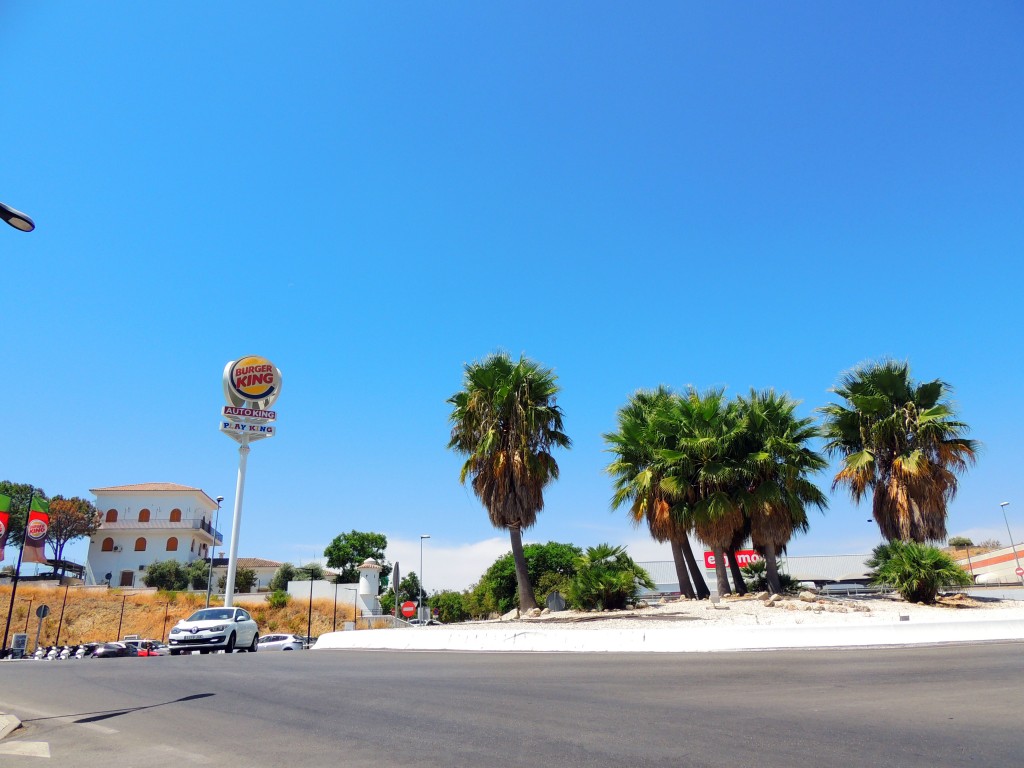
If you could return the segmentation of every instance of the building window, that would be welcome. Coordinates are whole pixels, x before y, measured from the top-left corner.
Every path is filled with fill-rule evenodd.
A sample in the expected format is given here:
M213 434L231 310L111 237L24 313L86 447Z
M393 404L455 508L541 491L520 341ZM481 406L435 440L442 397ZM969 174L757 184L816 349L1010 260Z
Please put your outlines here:
M141 537L136 540L135 545L135 551L146 551L146 539L143 537Z
M106 552L112 552L114 545L113 539L110 537L108 537L103 539L101 547L101 551Z
M167 542L166 551L172 552L177 551L178 547L178 539L175 537L170 537Z
M182 513L180 509L174 508L170 513L170 519L169 517L170 522L180 522Z
M118 517L118 511L115 509L111 509L106 512L105 522L110 523L116 522Z
M196 540L193 538L191 542L190 551L193 552L195 551Z
M143 509L139 511L138 522L142 523L150 521L150 514L151 514L149 509Z

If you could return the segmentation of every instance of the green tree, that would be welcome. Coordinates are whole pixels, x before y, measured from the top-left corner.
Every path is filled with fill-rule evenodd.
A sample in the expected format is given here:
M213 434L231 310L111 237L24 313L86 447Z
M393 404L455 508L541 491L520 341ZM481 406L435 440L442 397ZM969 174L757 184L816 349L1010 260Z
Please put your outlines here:
M188 564L185 569L185 573L189 586L194 590L206 590L208 585L209 573L209 562L205 560L195 560Z
M564 592L569 581L576 574L576 561L582 553L581 549L573 545L554 542L543 544L528 544L524 547L527 575L531 585L536 585L543 600L554 589ZM481 616L496 612L507 613L516 603L518 581L513 553L508 552L497 559L481 577L471 591L473 595L467 604L467 609L472 615Z
M253 569L247 568L237 568L235 578L234 592L243 594L250 593L253 589L257 581L257 574ZM224 592L226 588L226 574L219 577L218 582L218 586L221 592Z
M99 528L102 519L92 502L76 497L66 499L58 494L50 499L49 508L49 527L46 534L46 541L50 546L54 554L54 560L59 562L60 573L64 572L63 562L65 546L68 542L93 535Z
M438 610L438 618L443 624L461 622L469 618L469 613L465 610L463 593L455 591L446 590L432 594L428 602L430 608Z
M190 583L185 567L179 562L175 560L155 561L147 567L143 577L143 581L147 587L154 587L167 591L178 591L186 589Z
M543 507L543 489L558 476L558 466L551 452L553 448L568 448L572 443L563 430L563 413L556 403L558 388L554 372L524 357L515 363L508 354L496 353L477 363L466 364L464 372L464 388L447 400L452 407L449 420L452 426L449 448L468 457L461 470L460 481L464 483L469 479L474 492L487 510L492 525L509 532L516 569L520 611L535 609L536 604L523 553L522 530L532 526Z
M665 386L653 391L641 390L633 394L617 414L617 431L603 435L609 451L615 457L605 470L613 479L612 509L628 505L630 518L634 525L646 524L652 538L661 543L669 542L681 593L690 598L703 598L710 594L689 543L687 526L682 516L673 514L672 507L678 500L668 493L662 484L664 468L657 451L665 447L665 433L657 427L664 419L664 413L675 396Z
M8 496L12 499L9 512L9 532L8 545L12 547L21 547L24 539L24 533L28 508L30 503L30 493L45 500L49 498L42 489L26 484L0 480L0 494Z
M958 419L949 397L952 388L941 380L918 383L911 378L909 364L889 360L865 363L842 376L834 391L846 404L829 404L822 408L826 453L843 461L832 487L847 486L855 503L871 492L873 515L883 536L890 541L944 541L949 503L957 492L958 476L974 463L979 444L965 437L969 426Z
M321 564L314 562L294 567L294 575L293 580L298 581L303 581L312 580L317 581L326 579L326 572Z
M410 600L414 601L418 603L421 594L426 594L426 590L421 591L421 586L418 576L415 571L408 571L401 580L396 599L400 603Z
M568 597L571 603L583 609L620 609L636 599L642 586L653 590L656 585L645 570L636 564L626 553L625 547L616 547L605 543L590 548L576 561L576 573L570 585Z
M352 530L348 533L343 533L336 536L324 551L328 567L342 569L337 583L355 583L359 581L358 567L368 558L372 558L382 567L381 576L382 581L388 577L393 567L385 560L385 553L388 543L385 534Z
M811 418L799 418L796 413L797 402L772 390L757 392L752 389L749 398L739 398L740 413L745 422L746 438L740 449L746 487L741 487L740 498L744 512L749 521L750 536L753 543L764 555L767 583L771 592L780 593L783 589L777 565L777 554L785 548L794 533L808 529L807 507L812 506L822 510L827 507L827 498L809 478L827 466L826 460L809 446L818 433Z
M289 581L297 580L295 566L290 563L286 562L281 564L270 581L269 588L272 591L287 591Z
M907 602L934 604L939 588L950 586L970 586L973 582L973 578L948 555L935 547L912 541L906 542L896 540L877 546L868 564L872 569L872 584L893 587Z

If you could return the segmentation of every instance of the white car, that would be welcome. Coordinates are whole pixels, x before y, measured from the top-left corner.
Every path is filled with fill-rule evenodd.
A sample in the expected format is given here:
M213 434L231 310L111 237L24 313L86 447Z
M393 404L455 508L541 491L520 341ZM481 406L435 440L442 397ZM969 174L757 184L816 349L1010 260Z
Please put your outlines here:
M171 655L197 650L204 654L218 650L228 653L238 650L257 651L259 639L257 624L245 610L237 607L226 607L222 608L209 608L198 610L187 619L180 621L171 629L168 643Z
M260 650L280 650L284 651L295 650L303 650L305 646L302 638L295 635L287 634L272 634L261 637L258 642L258 646Z

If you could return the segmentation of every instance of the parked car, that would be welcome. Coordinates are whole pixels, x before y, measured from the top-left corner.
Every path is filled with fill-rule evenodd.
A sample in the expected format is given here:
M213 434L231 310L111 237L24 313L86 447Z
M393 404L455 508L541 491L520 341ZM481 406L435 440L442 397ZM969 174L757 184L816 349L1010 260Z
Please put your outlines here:
M122 642L127 645L132 645L136 647L139 656L153 656L168 655L169 651L169 647L159 641L151 639L142 639L126 637Z
M236 607L200 609L188 618L179 622L171 629L168 643L171 655L197 650L204 654L219 650L230 653L236 650L257 651L259 638L257 623L252 618L244 609Z
M92 652L92 658L131 657L137 657L139 654L138 649L133 645L126 644L122 642L111 642L99 644Z
M443 623L439 621L434 619L412 619L408 622L410 626L438 626Z
M272 634L261 637L258 642L258 646L260 650L280 650L284 651L295 650L302 650L306 647L302 637L289 634Z

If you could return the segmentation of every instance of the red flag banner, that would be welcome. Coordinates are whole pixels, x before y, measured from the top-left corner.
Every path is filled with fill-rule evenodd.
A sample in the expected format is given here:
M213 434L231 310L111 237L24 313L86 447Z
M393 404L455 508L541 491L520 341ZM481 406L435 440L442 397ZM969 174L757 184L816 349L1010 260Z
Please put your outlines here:
M25 534L23 553L23 562L48 563L45 554L45 541L49 526L49 506L47 501L33 496Z
M4 560L4 549L7 541L9 528L9 511L11 502L11 498L0 493L0 561Z

